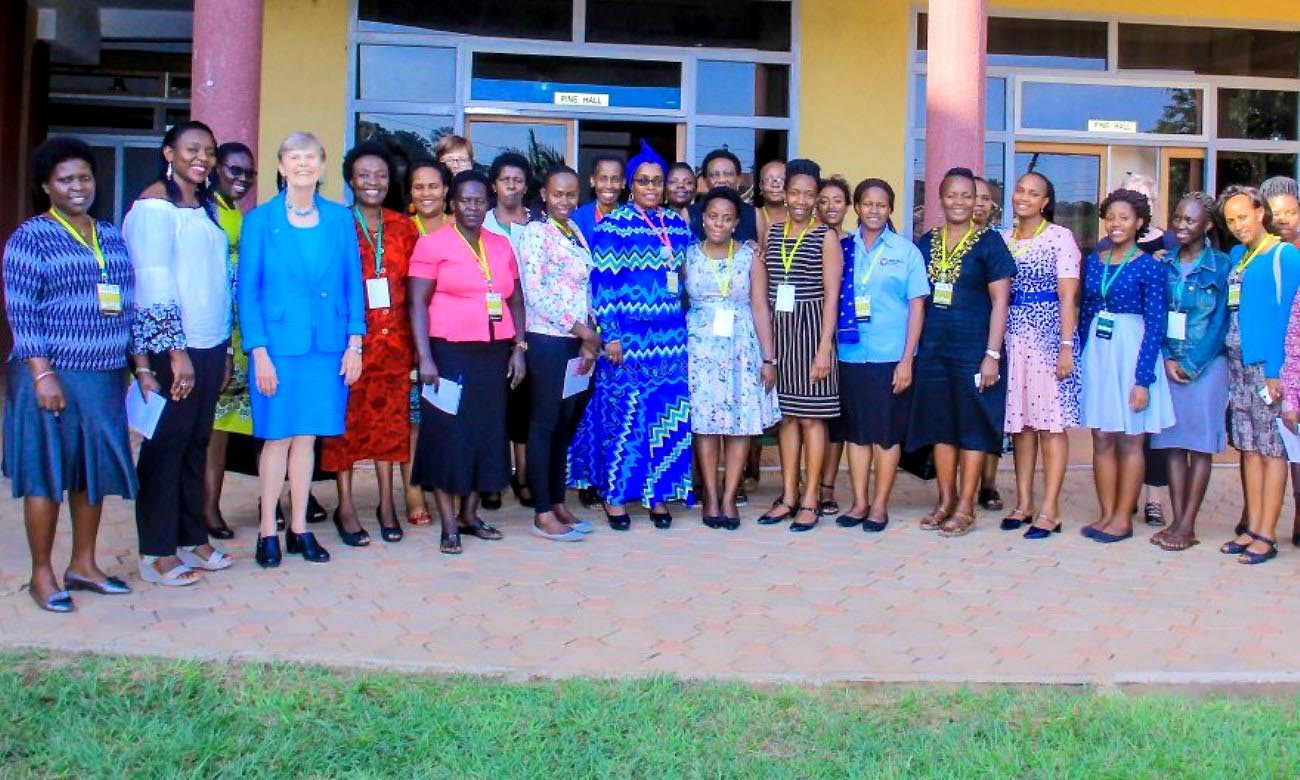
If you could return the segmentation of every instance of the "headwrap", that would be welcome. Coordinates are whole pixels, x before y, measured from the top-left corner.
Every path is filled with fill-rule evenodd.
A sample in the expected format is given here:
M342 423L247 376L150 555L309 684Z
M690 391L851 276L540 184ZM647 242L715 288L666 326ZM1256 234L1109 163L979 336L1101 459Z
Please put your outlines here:
M651 163L659 166L664 176L667 177L668 163L647 143L645 139L641 139L641 147L639 152L627 162L627 177L631 180L640 166L647 163Z

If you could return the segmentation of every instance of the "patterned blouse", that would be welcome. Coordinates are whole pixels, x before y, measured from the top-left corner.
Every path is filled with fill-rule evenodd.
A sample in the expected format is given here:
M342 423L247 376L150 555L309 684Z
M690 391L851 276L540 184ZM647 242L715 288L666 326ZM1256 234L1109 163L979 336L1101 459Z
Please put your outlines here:
M531 222L522 228L522 236L519 241L520 266L526 310L527 332L554 336L571 336L573 325L590 321L590 293L591 253L577 225L571 219L566 223L573 237L568 237L549 220Z
M71 371L108 371L124 368L131 345L131 334L135 304L135 285L130 257L121 234L110 223L95 221L95 229L104 255L108 283L121 286L123 313L119 315L100 314L96 285L103 281L95 256L49 216L41 215L25 221L5 244L3 258L4 305L15 343L8 361L21 361L36 357L47 357L55 369Z

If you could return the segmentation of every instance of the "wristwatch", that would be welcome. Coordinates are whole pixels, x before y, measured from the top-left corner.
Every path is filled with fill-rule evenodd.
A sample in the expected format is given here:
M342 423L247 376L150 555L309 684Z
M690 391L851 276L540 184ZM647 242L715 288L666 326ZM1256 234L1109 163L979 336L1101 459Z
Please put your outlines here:
M522 352L526 352L529 347L526 341L520 340L514 342L514 347Z
M984 354L989 357L995 360L1000 360L1002 355L999 351L992 349L986 349Z
M765 359L762 361L764 365L777 366L778 362L776 358L771 358L769 359Z
M348 349L356 354L361 355L363 351L362 345L358 344L356 345L349 345Z

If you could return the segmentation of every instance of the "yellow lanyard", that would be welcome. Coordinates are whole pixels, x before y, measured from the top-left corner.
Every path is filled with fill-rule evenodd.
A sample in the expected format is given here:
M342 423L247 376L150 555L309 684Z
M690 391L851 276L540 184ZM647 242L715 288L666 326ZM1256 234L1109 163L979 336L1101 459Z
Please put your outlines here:
M427 235L427 231L419 214L415 214L413 218L419 235L422 236Z
M480 269L487 283L489 289L492 289L493 280L481 234L478 238L477 244L478 244L477 250L468 240L457 225L456 230L457 234L474 255Z
M91 242L88 243L78 230L52 206L48 214L59 224L81 245L92 253L96 260L101 273L101 277L104 282L108 282L108 276L105 257L99 241L96 227L92 218L91 223Z
M573 244L580 248L585 248L585 239L580 238L578 234L567 225L553 218L548 216L548 221L567 239Z
M1260 253L1276 244L1278 239L1272 235L1268 235L1259 243L1255 249L1246 253L1236 266L1235 273L1238 276L1242 276L1250 264Z
M946 226L940 228L941 244L941 268L947 270L951 270L955 265L958 258L958 254L975 229L975 223L972 221L966 232L953 248L953 252L950 256L947 249L947 231Z
M789 236L789 221L782 223L782 242L780 246L780 251L782 262L784 272L787 278L793 264L793 262L805 237L817 224L816 219L812 219L809 224L800 234L796 239L792 249L787 253L786 242Z
M722 260L709 257L701 245L701 253L711 261L709 264L723 298L729 296L732 278L735 240L729 240L727 255L725 261L725 274L719 274Z
M1040 219L1039 225L1032 236L1027 239L1022 239L1016 238L1016 234L1013 230L1013 244L1011 250L1012 257L1018 260L1032 245L1034 241L1043 233L1047 224L1047 219Z

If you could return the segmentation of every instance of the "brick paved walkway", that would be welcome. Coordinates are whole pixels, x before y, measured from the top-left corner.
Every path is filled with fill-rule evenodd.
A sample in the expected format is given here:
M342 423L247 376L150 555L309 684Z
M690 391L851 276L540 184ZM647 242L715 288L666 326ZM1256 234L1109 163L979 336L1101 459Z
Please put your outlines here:
M1219 467L1203 514L1202 545L1184 554L1165 553L1146 543L1151 531L1141 526L1132 542L1102 547L1077 535L1095 508L1089 471L1072 470L1068 478L1066 532L1047 542L1028 542L997 529L998 514L982 512L976 533L950 541L919 531L915 522L931 503L930 487L904 475L900 480L893 525L880 536L839 529L829 522L807 535L751 523L771 498L776 475L769 473L739 532L705 530L694 511L677 508L677 526L656 532L641 513L626 535L600 529L582 545L551 544L527 534L529 514L512 504L490 517L508 536L495 544L468 538L463 557L440 556L436 528L410 529L402 544L383 544L371 520L371 548L345 549L328 524L315 526L336 560L320 567L290 557L279 571L262 572L252 561L255 482L232 476L224 511L240 535L227 547L240 558L230 571L209 575L199 587L168 591L138 581L130 505L111 501L101 539L102 563L137 587L137 594L119 598L78 595L75 616L42 614L22 591L28 567L19 501L0 503L0 645L209 658L278 659L447 671L498 672L514 677L661 673L766 680L1157 681L1300 680L1300 551L1285 544L1279 559L1262 567L1244 567L1217 552L1240 507L1235 468ZM361 507L373 507L374 483L365 472L358 475ZM64 526L56 559L62 567L69 538ZM333 486L316 486L325 505L333 506ZM1290 539L1290 501L1281 531ZM1004 497L1013 478L1003 471Z

